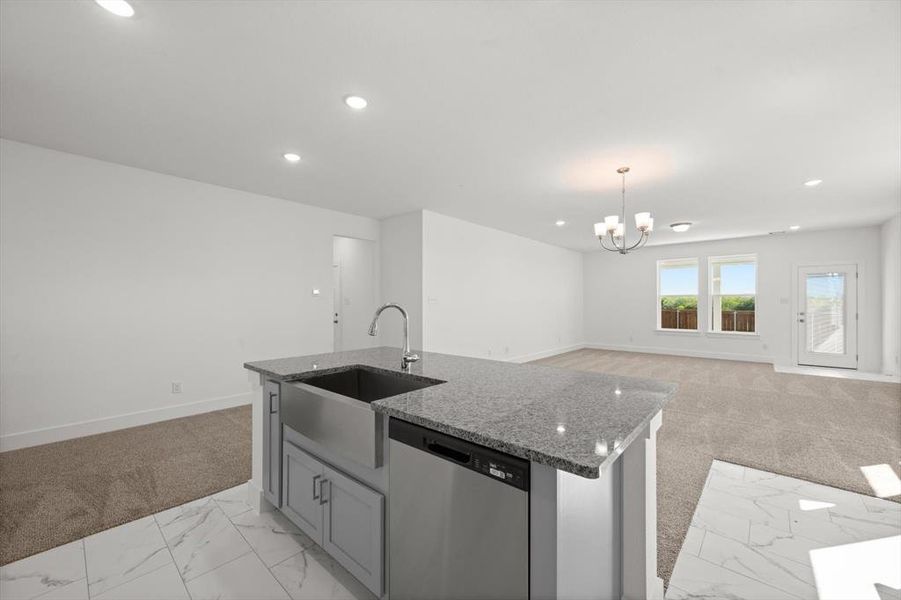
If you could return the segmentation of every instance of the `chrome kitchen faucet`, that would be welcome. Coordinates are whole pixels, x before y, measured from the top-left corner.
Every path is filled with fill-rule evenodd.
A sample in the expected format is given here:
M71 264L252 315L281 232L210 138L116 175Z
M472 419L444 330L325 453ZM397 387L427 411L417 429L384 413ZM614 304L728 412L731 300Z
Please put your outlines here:
M406 310L398 304L389 302L383 305L376 310L368 331L369 335L373 336L377 335L378 329L378 321L381 314L385 309L394 308L400 312L403 318L404 327L403 328L404 340L401 371L409 372L412 363L417 361L421 358L410 350L409 335L409 319Z

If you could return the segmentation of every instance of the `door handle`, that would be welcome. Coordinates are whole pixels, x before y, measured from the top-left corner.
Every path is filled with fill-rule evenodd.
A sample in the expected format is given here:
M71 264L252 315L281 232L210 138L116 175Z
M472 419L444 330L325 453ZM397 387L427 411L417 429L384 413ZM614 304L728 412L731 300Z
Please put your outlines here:
M338 317L338 313L335 313L333 321L334 324L338 324L339 320Z
M329 485L329 490L331 490L331 485L330 481L326 479L322 479L320 482L319 497L319 504L322 505L326 504L328 501L324 494L324 487L327 482Z
M804 323L806 321L802 318L800 318L799 321L800 323Z
M269 392L269 412L270 414L278 412L277 401L278 397L278 393L274 392Z
M315 500L320 498L321 494L317 495L317 484L318 480L323 476L321 475L315 475L313 478L313 499Z

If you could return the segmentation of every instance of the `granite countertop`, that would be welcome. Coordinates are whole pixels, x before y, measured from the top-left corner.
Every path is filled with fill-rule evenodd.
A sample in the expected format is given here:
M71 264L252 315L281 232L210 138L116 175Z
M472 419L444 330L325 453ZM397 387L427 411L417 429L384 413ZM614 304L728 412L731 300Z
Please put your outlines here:
M412 366L411 375L442 380L446 383L376 401L370 404L375 411L587 478L597 478L641 432L674 394L677 385L659 381L525 364L519 364L420 351L421 360ZM401 350L397 348L381 347L368 349L244 363L246 368L278 380L295 381L358 364L400 373Z

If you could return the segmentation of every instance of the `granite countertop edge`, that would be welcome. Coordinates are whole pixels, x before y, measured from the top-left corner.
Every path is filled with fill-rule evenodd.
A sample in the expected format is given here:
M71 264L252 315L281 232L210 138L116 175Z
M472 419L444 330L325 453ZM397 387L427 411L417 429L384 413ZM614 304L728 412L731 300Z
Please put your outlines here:
M618 449L611 453L597 466L588 465L570 460L556 455L536 450L504 440L483 435L449 425L445 423L393 408L380 405L376 402L372 402L373 409L377 412L450 435L470 442L478 444L525 459L542 464L586 478L593 479L599 478L617 459L628 446L641 434L657 413L652 413L624 440Z

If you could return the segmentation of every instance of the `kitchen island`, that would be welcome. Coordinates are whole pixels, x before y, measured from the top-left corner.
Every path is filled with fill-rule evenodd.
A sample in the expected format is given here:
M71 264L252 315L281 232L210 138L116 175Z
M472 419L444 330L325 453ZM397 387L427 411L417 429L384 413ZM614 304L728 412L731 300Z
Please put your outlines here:
M245 367L260 374L264 401L254 407L254 455L252 484L267 500L297 521L314 521L285 503L294 483L286 464L310 465L312 456L336 477L362 482L375 494L369 510L375 516L391 495L390 454L386 450L390 418L424 427L433 432L527 461L530 498L528 505L528 594L533 598L662 598L662 584L656 575L656 483L655 434L660 425L661 411L676 389L672 383L424 352L408 373L401 373L400 352L394 348L378 348L245 363ZM331 405L338 405L357 393L338 380L355 367L357 373L420 388L366 401L368 413L354 406L346 428L337 420L328 438L329 424ZM350 561L355 567L364 562L370 566L354 573L378 595L390 595L391 583L384 565L391 562L388 541L377 535L381 547L373 549L375 556ZM333 443L334 437L362 418L373 431L371 440L360 435ZM293 407L307 401L320 388L317 408L304 419ZM311 494L328 503L316 481L328 477L314 474Z

